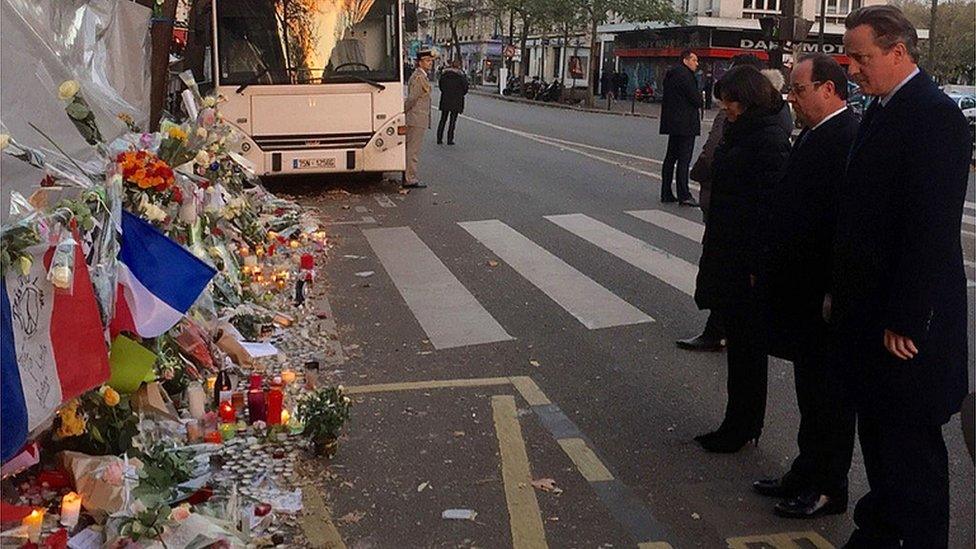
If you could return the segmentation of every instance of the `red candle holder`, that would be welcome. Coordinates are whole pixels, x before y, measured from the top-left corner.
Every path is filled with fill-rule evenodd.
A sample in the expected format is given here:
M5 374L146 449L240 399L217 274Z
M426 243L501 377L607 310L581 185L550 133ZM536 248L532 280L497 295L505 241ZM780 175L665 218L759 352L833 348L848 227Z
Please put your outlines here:
M220 405L219 410L219 414L222 422L227 423L231 423L236 422L236 413L235 409L233 405L230 401L223 401Z

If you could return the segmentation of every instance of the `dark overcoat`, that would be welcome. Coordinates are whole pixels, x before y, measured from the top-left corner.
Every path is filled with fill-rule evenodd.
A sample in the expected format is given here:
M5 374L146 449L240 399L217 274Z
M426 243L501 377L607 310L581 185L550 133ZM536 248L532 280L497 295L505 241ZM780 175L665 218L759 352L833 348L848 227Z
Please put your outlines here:
M839 187L843 184L848 155L857 131L857 119L850 110L844 110L813 130L804 130L796 140L788 162L785 176L773 189L768 223L765 232L765 271L762 282L770 313L770 326L775 337L769 339L779 347L771 350L775 355L792 360L803 349L806 355L819 352L827 344L828 334L823 312L825 296L829 292L831 276L831 260Z
M890 420L943 423L958 410L968 387L967 292L960 231L971 158L971 143L967 123L960 110L923 71L906 83L882 109L877 101L867 111L853 145L840 195L834 253L832 285L833 305L832 327L840 359L847 363L855 380L855 392L860 400L859 412ZM912 339L920 353L907 362L890 355L882 344L885 329Z
M700 116L700 110L703 106L703 99L698 87L694 73L682 63L672 68L667 72L663 84L663 95L661 111L660 134L687 136L696 136L700 134L701 123Z
M696 285L695 300L701 309L719 309L742 306L755 296L749 275L760 275L763 240L762 228L767 219L770 192L784 174L790 151L790 143L780 127L778 113L757 113L747 112L734 122L727 122L723 138L714 155L711 202L703 240L703 248Z
M468 80L464 74L455 69L445 69L438 83L440 91L439 110L462 113L464 109L464 99L469 87Z

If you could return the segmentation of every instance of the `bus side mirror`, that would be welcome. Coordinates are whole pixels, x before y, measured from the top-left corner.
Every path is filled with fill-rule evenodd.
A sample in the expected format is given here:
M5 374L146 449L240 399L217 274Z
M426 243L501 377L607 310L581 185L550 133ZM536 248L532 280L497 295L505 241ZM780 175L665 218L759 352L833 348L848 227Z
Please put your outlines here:
M403 14L403 24L405 32L416 33L418 30L417 3L409 2L403 4L404 13Z

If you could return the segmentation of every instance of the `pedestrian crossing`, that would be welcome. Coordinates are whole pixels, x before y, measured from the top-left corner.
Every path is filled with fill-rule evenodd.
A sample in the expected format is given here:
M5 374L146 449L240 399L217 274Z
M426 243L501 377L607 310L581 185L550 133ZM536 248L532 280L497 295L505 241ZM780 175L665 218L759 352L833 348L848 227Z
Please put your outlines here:
M410 227L364 229L366 239L406 304L436 349L448 349L515 339L491 314ZM551 251L500 220L459 221L458 226L547 298L589 330L653 323L655 311L639 309L590 277L596 273L585 273L574 267ZM694 295L697 266L681 257L582 213L543 216L544 220L562 229L568 239L589 243L597 254L607 254L607 262L622 261L672 288L679 299L689 300ZM626 215L700 245L704 232L704 224L664 210L625 210ZM967 259L967 272L972 272L974 263ZM969 279L969 288L976 287L976 282Z

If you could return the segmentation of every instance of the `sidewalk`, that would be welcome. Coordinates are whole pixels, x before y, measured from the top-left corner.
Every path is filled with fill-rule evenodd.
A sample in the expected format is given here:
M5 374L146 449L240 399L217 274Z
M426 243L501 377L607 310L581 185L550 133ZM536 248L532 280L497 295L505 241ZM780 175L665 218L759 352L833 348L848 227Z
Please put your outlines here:
M592 108L586 108L581 105L562 103L535 101L519 97L503 96L497 92L496 86L479 86L471 88L470 93L511 102L531 104L554 108L602 114L608 114L656 119L660 118L661 103L647 103L634 101L630 99L609 101L605 98L596 97L596 105ZM713 105L712 109L706 111L703 121L710 123L718 112L717 106Z

